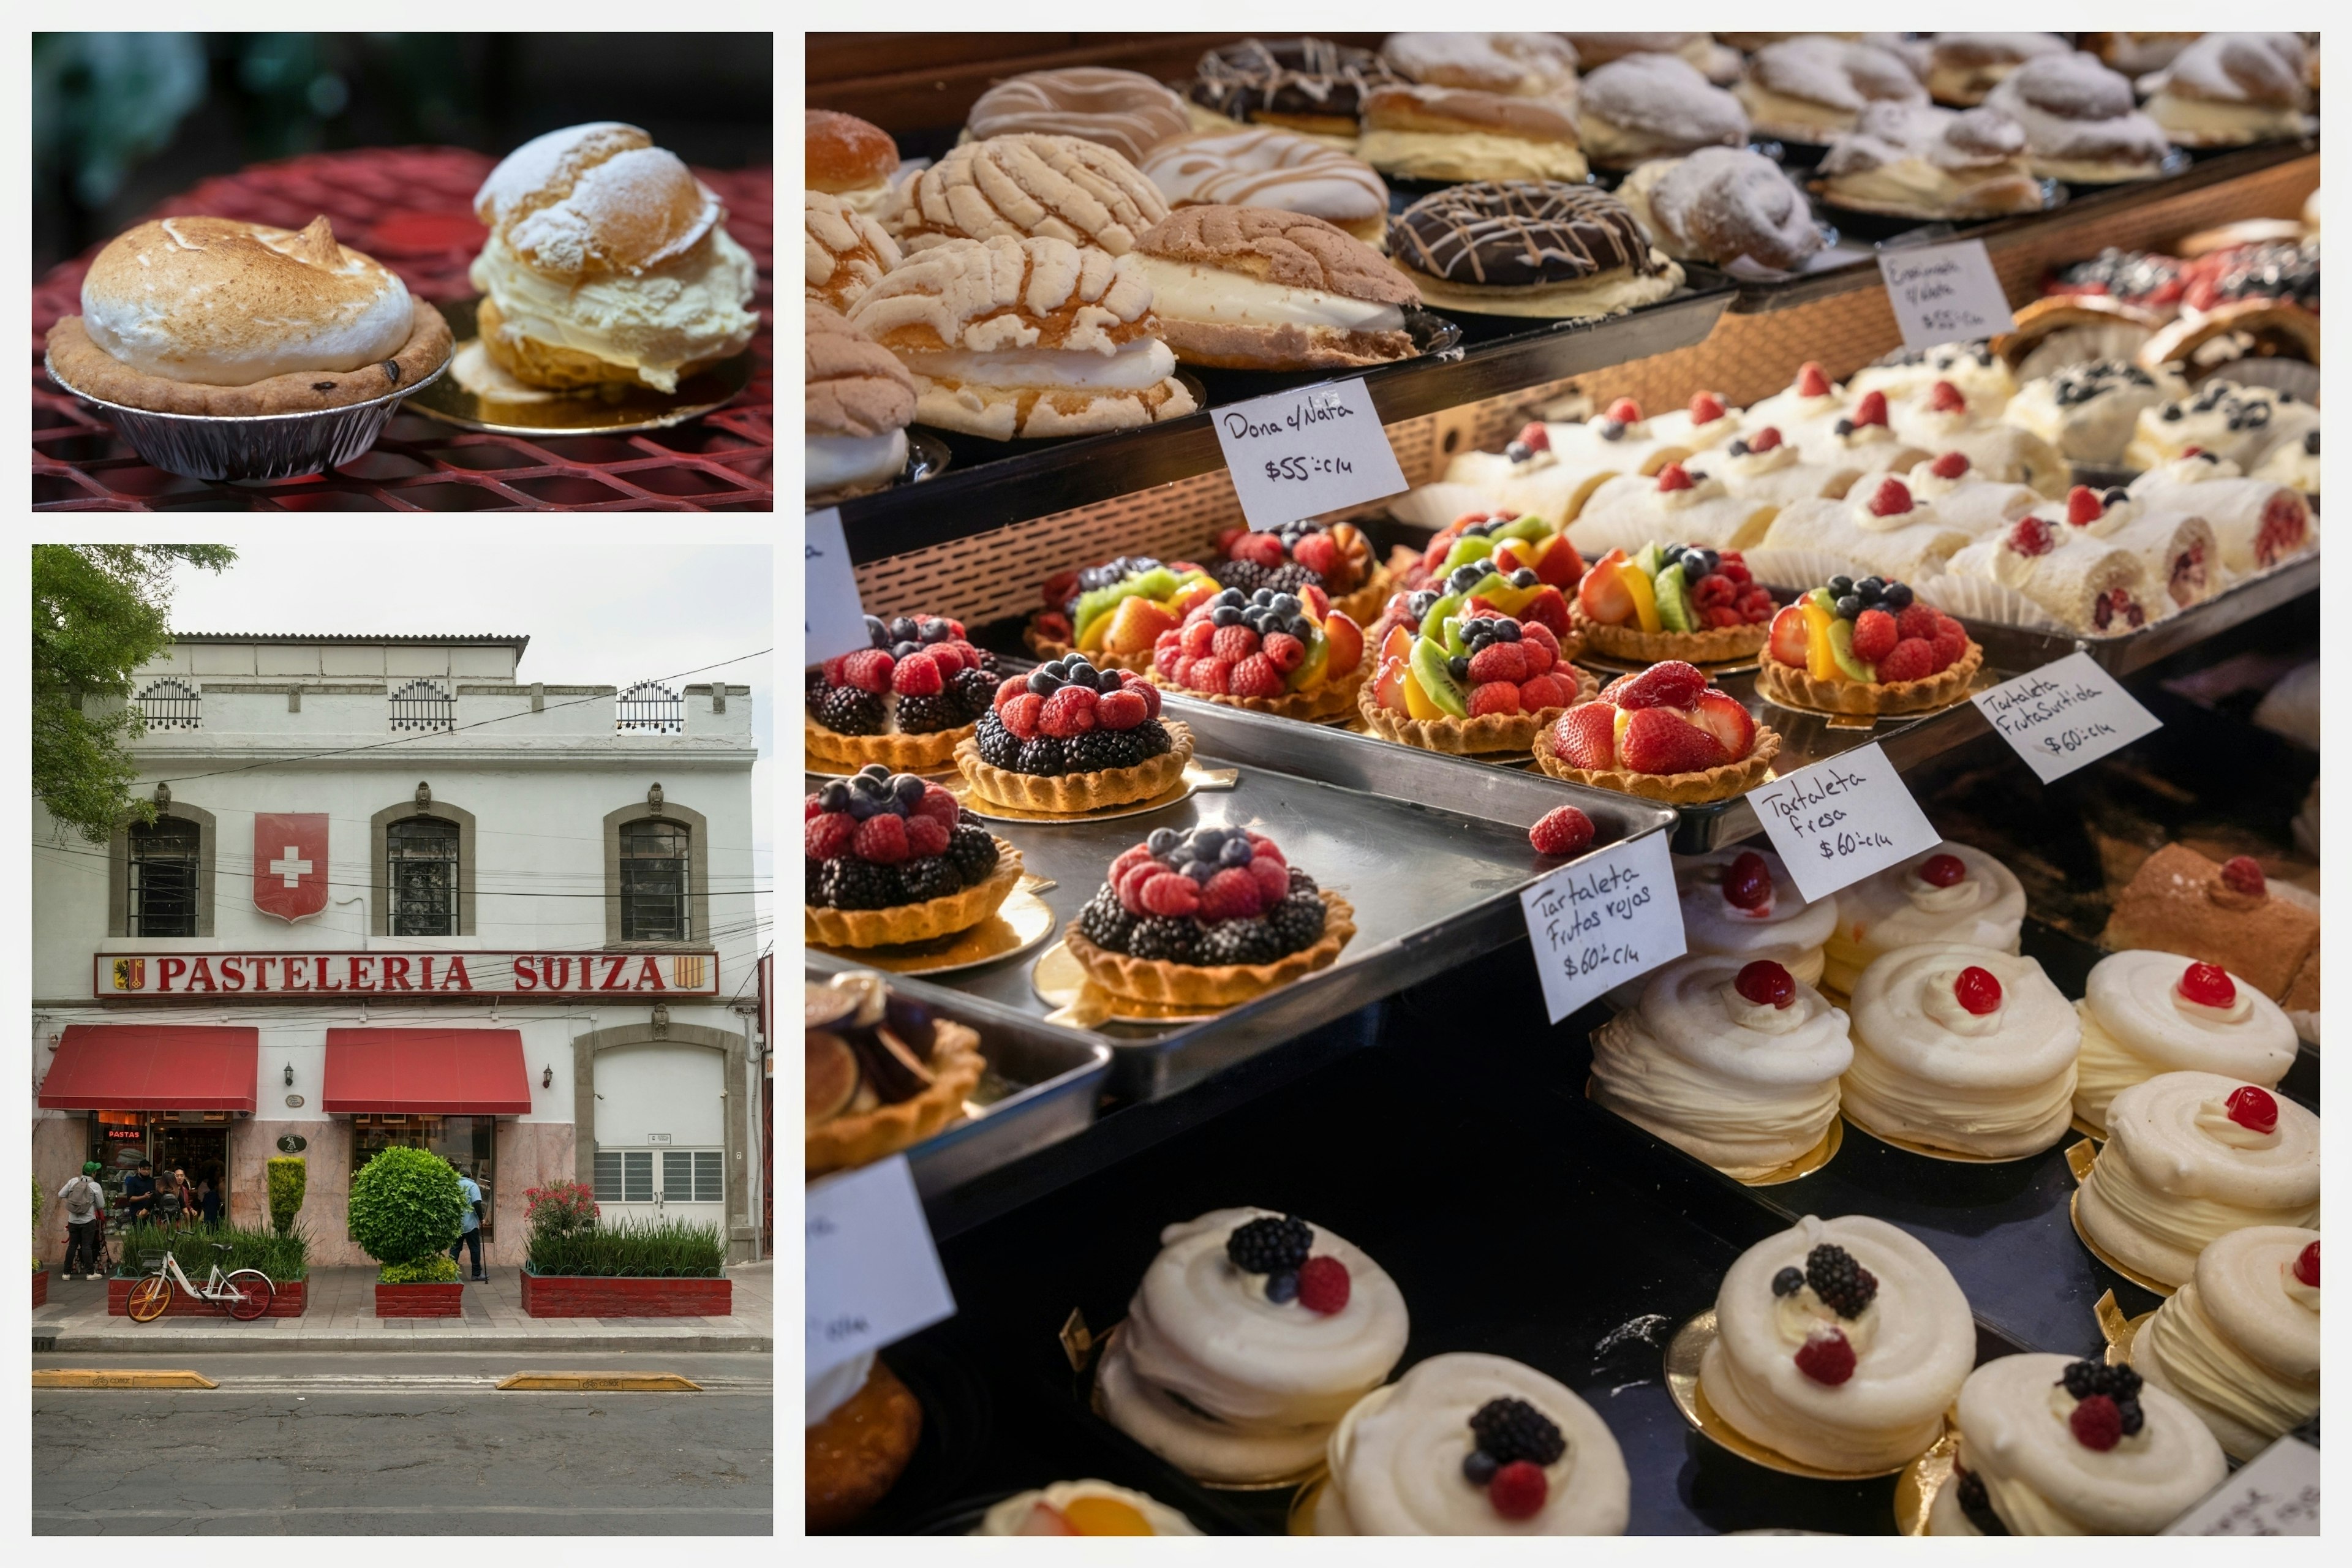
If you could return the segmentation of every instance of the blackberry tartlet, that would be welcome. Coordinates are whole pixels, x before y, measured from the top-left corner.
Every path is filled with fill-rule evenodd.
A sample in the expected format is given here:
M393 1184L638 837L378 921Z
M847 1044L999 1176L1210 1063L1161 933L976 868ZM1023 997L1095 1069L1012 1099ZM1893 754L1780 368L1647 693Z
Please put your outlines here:
M1072 655L1003 682L971 737L957 744L954 760L975 795L988 803L1028 811L1072 813L1151 798L1175 785L1192 752L1192 734L1182 722L1160 719L1160 693L1144 676L1114 668L1097 669L1083 656Z
M862 948L916 942L970 929L992 915L1019 881L1023 858L1011 845L994 837L941 786L910 773L894 774L877 763L848 779L833 781L805 798L804 905L806 941L828 946Z
M811 761L853 767L877 763L888 768L936 767L948 760L993 699L998 683L994 656L969 644L961 622L929 615L884 620L866 616L869 647L825 660L808 671L803 733Z

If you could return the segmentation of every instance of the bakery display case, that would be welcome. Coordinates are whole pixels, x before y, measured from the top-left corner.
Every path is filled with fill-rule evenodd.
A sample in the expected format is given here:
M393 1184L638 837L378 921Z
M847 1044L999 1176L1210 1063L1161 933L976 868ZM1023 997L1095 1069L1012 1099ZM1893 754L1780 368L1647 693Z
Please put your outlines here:
M2315 58L2294 35L1405 35L971 37L913 75L881 68L872 35L811 36L810 226L829 233L824 331L859 347L928 473L829 493L867 622L862 646L810 650L807 794L811 1041L876 973L927 1017L994 1026L1023 1065L964 1104L938 1050L849 1083L943 1105L903 1141L957 1312L879 1352L924 1417L876 1500L824 1528L864 1533L2158 1533L2279 1438L2317 1442L2319 436ZM1312 517L1270 517L1227 470L1219 409L1360 377L1405 488ZM1924 826L1872 796L1853 872L1797 865L1754 795L1817 764L1884 761ZM1983 336L1937 339L1886 293L1880 257L1972 241L2007 306ZM2031 764L2003 723L2062 660L2090 715ZM811 1387L811 1456L834 1454L882 1372ZM1011 868L1014 891L975 914L970 885ZM1658 919L1682 956L1633 952ZM2038 1422L2014 1452L1984 1433Z

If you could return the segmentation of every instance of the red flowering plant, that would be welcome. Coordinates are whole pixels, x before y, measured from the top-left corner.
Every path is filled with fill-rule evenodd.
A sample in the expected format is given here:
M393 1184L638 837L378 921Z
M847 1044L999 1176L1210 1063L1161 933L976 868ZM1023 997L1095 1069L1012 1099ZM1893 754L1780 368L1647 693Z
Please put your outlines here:
M534 1241L562 1239L593 1230L601 1212L591 1187L577 1182L559 1182L544 1187L526 1188L526 1215Z

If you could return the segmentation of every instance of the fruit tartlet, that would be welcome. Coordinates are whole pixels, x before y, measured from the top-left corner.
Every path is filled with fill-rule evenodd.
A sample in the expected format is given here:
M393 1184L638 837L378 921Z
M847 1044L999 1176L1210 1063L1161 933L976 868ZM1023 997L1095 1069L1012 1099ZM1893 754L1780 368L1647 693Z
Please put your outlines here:
M803 1162L809 1176L860 1165L908 1147L960 1119L986 1067L978 1033L967 1025L934 1016L919 1003L889 991L883 976L868 972L835 975L827 985L810 984L804 989L806 1111Z
M1698 664L1731 661L1755 654L1762 646L1776 606L1769 591L1755 582L1739 551L1651 542L1633 554L1614 549L1591 564L1579 586L1570 612L1574 626L1591 652L1607 657L1652 662L1674 658Z
M1534 740L1533 752L1542 771L1556 778L1673 804L1696 804L1738 796L1767 781L1780 742L1777 732L1758 723L1738 701L1707 683L1705 674L1685 661L1666 661L1614 680L1593 700L1570 709Z
M1025 646L1041 659L1058 658L1074 652L1085 653L1096 666L1143 671L1150 667L1154 644L1161 634L1181 625L1191 609L1221 591L1221 584L1199 565L1187 562L1166 563L1141 556L1122 557L1104 564L1056 574L1042 586L1046 608L1034 615L1024 635Z
M851 767L877 763L888 769L934 767L947 760L992 700L998 685L994 656L966 642L963 626L952 619L924 615L885 621L870 615L865 618L870 647L828 659L808 672L803 731L807 754L813 761Z
M1364 635L1355 620L1331 605L1321 588L1307 584L1297 594L1263 587L1248 593L1238 587L1225 588L1191 610L1181 626L1161 632L1153 650L1151 679L1183 695L1286 718L1320 720L1347 712L1365 678Z
M1900 714L1946 707L1964 697L1982 665L1983 652L1956 619L1916 600L1908 584L1872 576L1855 580L1838 574L1776 614L1756 680L1759 694L1791 709L1853 714Z
M1162 1005L1227 1005L1243 1002L1331 963L1355 931L1351 904L1336 893L1320 889L1307 873L1289 867L1272 840L1237 827L1202 826L1191 831L1160 828L1114 859L1107 880L1066 933L1066 949L1095 985L1121 998Z
M1078 812L1150 798L1174 787L1193 751L1192 734L1182 722L1160 720L1160 695L1146 678L1131 671L1096 668L1084 655L1069 655L1003 682L971 737L956 747L955 762L975 795L996 805L1039 812Z
M990 918L1011 893L1023 872L1019 851L988 833L947 789L912 773L892 774L877 763L846 780L833 781L805 799L804 935L812 944L861 948L916 942L968 929Z
M1214 542L1216 559L1207 569L1222 586L1253 594L1262 588L1298 595L1309 584L1322 590L1332 605L1360 623L1375 616L1393 580L1390 568L1377 560L1370 540L1352 524L1297 521L1264 533L1239 527L1221 531Z
M1442 592L1447 580L1465 565L1482 564L1507 580L1522 570L1533 571L1537 582L1567 592L1575 588L1586 572L1586 564L1563 527L1542 515L1505 510L1465 513L1434 534L1418 562L1405 572L1402 586L1407 590L1435 588Z
M1391 623L1380 650L1376 676L1359 696L1359 709L1372 732L1404 745L1456 755L1524 752L1545 724L1597 689L1592 678L1568 662L1559 637L1542 622L1488 613L1480 595L1465 602L1451 593L1423 600L1430 589L1412 595L1405 608L1413 623Z

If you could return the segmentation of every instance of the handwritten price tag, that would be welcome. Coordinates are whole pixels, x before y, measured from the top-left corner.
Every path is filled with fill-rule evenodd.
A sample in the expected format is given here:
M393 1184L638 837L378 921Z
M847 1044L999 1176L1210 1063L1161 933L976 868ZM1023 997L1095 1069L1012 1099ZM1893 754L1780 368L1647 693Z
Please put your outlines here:
M2158 730L2162 723L2086 654L2077 652L1975 695L1973 699L1988 721L2045 784Z
M1557 1023L1603 993L1686 952L1685 940L1666 834L1654 833L1603 849L1547 876L1522 890L1523 911L1536 956L1550 1021Z
M804 663L814 666L826 658L867 647L868 636L838 508L828 508L806 514L804 547Z
M1252 526L1265 531L1284 523L1401 492L1408 488L1362 378L1359 377L1276 394L1213 410L1212 416L1241 505Z
M2317 1449L2294 1436L2282 1436L2162 1531L2167 1536L2279 1536L2320 1534L2320 1455Z
M925 1219L908 1161L900 1155L811 1184L804 1194L806 1375L812 1378L863 1352L878 1349L953 1314L956 1309Z
M1878 744L1870 744L1806 767L1749 793L1748 798L1805 900L1811 901L1935 847L1940 840Z
M2014 319L1982 240L1969 240L1943 245L1881 249L1877 255L1890 301L1907 349L1927 349L1943 343L1979 340L2014 330Z

